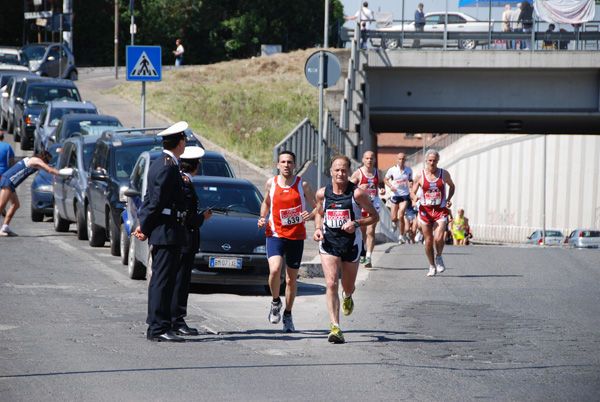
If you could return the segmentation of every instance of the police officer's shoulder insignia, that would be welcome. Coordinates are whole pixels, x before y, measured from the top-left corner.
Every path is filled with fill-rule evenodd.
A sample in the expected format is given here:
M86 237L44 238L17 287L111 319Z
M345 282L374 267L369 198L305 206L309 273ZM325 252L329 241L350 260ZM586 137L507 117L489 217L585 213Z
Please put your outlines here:
M190 178L187 175L183 174L181 175L184 182L191 182Z

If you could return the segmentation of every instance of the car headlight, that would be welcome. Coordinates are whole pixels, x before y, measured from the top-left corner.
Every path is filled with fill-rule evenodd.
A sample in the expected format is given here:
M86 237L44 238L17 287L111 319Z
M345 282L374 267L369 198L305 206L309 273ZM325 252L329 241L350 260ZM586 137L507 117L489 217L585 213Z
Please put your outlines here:
M266 245L261 245L257 247L253 250L253 253L258 254L265 254L266 252Z
M50 185L42 185L36 188L36 191L43 193L52 193L53 191L53 185L49 184Z

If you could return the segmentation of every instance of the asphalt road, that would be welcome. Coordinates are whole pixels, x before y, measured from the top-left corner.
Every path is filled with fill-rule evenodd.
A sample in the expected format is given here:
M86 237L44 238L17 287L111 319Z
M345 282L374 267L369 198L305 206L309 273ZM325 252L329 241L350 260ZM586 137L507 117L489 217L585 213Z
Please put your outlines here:
M108 247L92 249L73 233L55 233L50 220L38 224L29 221L29 180L18 188L22 206L11 226L21 237L0 239L0 394L5 401L161 401L188 398L196 400L227 401L311 400L452 401L478 400L597 401L600 388L600 311L598 250L575 250L558 248L470 246L446 248L446 273L429 279L422 245L378 244L374 257L376 270L361 269L355 297L355 312L340 321L348 343L335 346L327 342L328 325L323 278L303 279L294 311L297 333L287 334L267 321L269 299L260 288L202 288L190 295L189 323L207 332L182 344L151 343L145 340L146 281L130 281L118 258L110 256Z
M348 343L337 346L327 343L328 321L323 278L302 279L293 317L298 333L286 334L267 320L269 300L261 287L200 287L191 295L188 322L206 333L183 344L149 343L145 338L146 282L128 280L126 269L107 247L93 249L76 238L73 226L70 233L54 233L51 220L34 224L30 219L29 179L17 189L22 205L10 227L21 237L0 239L0 401L163 401L167 400L254 401L288 400L465 401L479 400L510 401L596 401L600 392L600 281L599 250L577 250L561 248L476 246L445 248L446 273L433 278L426 277L427 265L422 245L377 244L373 270L361 269L354 298L356 305L353 315L340 319ZM307 257L317 257L312 240L307 240Z

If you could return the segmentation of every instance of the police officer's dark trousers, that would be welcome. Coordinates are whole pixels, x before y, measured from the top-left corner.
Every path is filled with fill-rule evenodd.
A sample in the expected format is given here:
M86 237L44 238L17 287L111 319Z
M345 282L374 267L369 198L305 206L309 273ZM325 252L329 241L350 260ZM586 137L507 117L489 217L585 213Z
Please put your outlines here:
M176 329L186 325L184 318L187 314L187 307L190 283L191 281L191 273L195 257L195 253L182 253L180 257L180 267L177 275L175 287L173 295L173 300L171 305L172 311L172 328Z
M180 261L181 245L153 245L152 252L152 275L148 290L148 313L147 320L149 336L157 336L171 330L171 303L173 296Z

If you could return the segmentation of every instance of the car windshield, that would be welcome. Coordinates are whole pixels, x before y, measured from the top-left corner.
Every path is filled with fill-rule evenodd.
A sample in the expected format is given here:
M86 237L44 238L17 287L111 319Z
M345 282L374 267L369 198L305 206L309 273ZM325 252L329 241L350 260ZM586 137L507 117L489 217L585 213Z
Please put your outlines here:
M65 115L73 113L80 114L94 113L94 110L81 108L73 108L75 109L67 108L53 108L50 119L50 125L53 126L57 125L61 118Z
M142 152L152 150L155 146L155 144L144 144L142 145L120 147L115 147L115 157L114 159L116 175L117 180L126 185L128 184L132 172L135 164L139 156Z
M48 164L48 165L53 167L56 166L58 159L58 157L62 148L61 146L53 146L49 148L48 151L52 156L52 158Z
M225 161L221 160L202 160L201 158L199 168L198 175L208 176L229 177L234 177L229 166Z
M62 87L40 86L34 86L28 91L27 98L27 103L30 105L42 105L49 101L57 101L61 100L80 101L81 99L77 89L73 87Z
M210 184L195 182L195 189L198 196L201 209L208 207L218 212L230 212L249 213L255 215L259 215L262 201L261 197L254 187L247 185L240 186L239 182L229 183L212 183Z
M97 133L94 131L100 131L97 135L109 127L122 127L118 120L108 121L104 119L100 119L96 120L88 119L90 120L76 121L69 121L66 128L65 133L65 139L71 137L74 132L79 132L83 135L92 135ZM102 131L98 130L92 130L93 127L101 128Z
M21 65L21 63L15 54L15 56L13 57L0 56L0 64L19 65Z
M46 52L46 50L48 46L46 45L31 45L23 48L23 52L29 60L41 60L44 56Z

